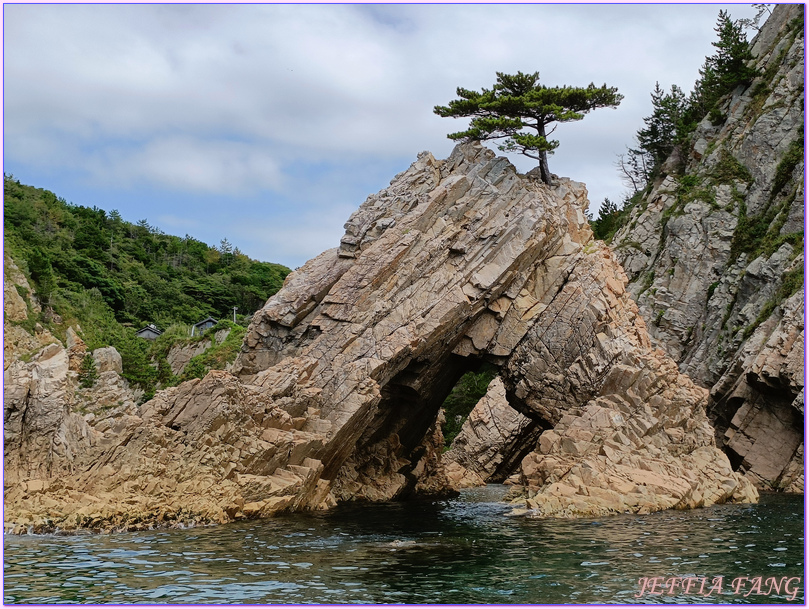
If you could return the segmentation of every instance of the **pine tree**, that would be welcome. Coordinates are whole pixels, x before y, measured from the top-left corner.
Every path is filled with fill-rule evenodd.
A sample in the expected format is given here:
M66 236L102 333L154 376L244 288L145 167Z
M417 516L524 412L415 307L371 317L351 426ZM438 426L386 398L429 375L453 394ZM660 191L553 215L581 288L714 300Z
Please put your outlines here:
M714 124L720 124L724 119L717 107L720 98L730 93L739 85L749 85L759 72L747 64L754 58L741 23L730 20L726 11L720 11L715 29L719 39L711 44L718 50L715 54L708 57L700 70L700 75L690 99L689 122L693 126L708 114Z
M614 87L597 87L592 83L586 87L549 87L539 84L539 73L509 75L497 71L497 81L490 90L485 88L478 92L458 87L456 92L460 99L450 101L448 106L436 106L433 111L441 117L472 117L469 128L464 131L448 134L449 138L455 140L483 140L506 139L499 149L506 151L517 151L539 162L541 179L546 183L551 183L546 155L558 147L559 142L547 138L556 129L547 130L547 126L556 123L580 120L591 110L601 107L617 107L623 98ZM527 128L537 133L522 131Z
M725 120L719 109L720 100L739 86L750 84L759 72L748 65L753 57L743 29L743 22L733 22L725 11L720 11L715 29L719 38L712 44L718 51L705 59L693 91L688 96L675 84L666 94L657 82L652 95L653 113L644 119L644 127L636 133L637 147L628 149L626 155L620 155L616 164L624 180L634 192L639 192L648 182L659 173L660 168L676 146L687 141L699 122L707 116L714 124L719 124Z
M78 376L78 379L82 388L92 388L96 383L99 376L95 362L92 355L88 353L84 357L81 364Z
M645 127L637 132L638 145L641 150L649 154L651 160L652 172L659 168L672 151L674 146L677 132L682 120L686 102L686 95L677 85L673 85L669 93L665 93L657 82L651 95L653 108L652 114L644 119Z

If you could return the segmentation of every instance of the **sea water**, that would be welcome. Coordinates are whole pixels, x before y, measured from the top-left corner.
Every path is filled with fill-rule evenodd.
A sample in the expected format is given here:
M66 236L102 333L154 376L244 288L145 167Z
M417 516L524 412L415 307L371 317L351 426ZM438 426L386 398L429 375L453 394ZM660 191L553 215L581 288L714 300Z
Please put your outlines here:
M508 515L512 507L497 501L506 490L500 485L467 490L452 500L349 505L321 514L301 514L192 529L105 534L6 536L4 540L4 599L6 603L245 603L490 603L804 603L804 496L764 495L758 505L721 505L703 509L580 519L532 519Z

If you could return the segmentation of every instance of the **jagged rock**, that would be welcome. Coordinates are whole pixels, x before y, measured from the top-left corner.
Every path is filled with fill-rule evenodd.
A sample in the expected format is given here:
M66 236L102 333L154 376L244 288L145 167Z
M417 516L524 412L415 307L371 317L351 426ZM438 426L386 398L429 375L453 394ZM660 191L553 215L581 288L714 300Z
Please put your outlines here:
M146 528L168 522L224 522L238 515L262 516L283 507L301 509L309 502L320 503L319 462L308 458L322 444L317 436L294 429L294 421L286 412L273 407L269 398L241 384L226 372L213 371L203 380L196 379L160 393L136 414L121 412L116 417L103 419L78 430L88 435L89 444L81 454L75 454L71 464L79 475L57 477L41 471L11 488L6 494L7 528L10 521L19 527L74 529L79 527L106 530L118 528ZM115 453L112 463L103 457Z
M23 321L28 318L28 307L35 314L40 313L41 309L39 301L25 275L10 256L4 251L4 305L5 321Z
M30 287L23 275L21 281L19 278L19 270L14 264L13 268L17 273L9 272L14 263L6 256L4 262L6 272L4 278L4 306L5 320L10 321L25 321L28 317L28 310L25 301L22 296L18 291L18 286L30 291ZM17 282L13 281L16 277Z
M692 508L730 501L755 502L759 495L746 479L733 471L728 461L713 444L713 430L704 416L694 417L688 406L696 388L671 385L659 393L642 397L644 383L638 369L621 369L617 366L606 384L619 383L604 396L591 401L578 414L566 414L555 428L544 432L540 439L540 450L527 456L521 464L522 483L530 490L525 504L538 516L551 515L569 516L631 512L643 513L670 508ZM663 367L669 367L668 374L676 374L673 363L663 360ZM623 386L627 393L615 391Z
M804 108L804 63L803 6L777 5L752 44L759 75L747 88L740 87L719 105L727 120L717 127L707 117L697 128L689 147L678 148L661 168L664 173L647 196L632 209L627 225L612 239L616 254L631 278L629 288L647 324L652 340L678 362L681 371L712 391L708 411L717 428L718 439L735 464L762 488L783 487L798 488L784 469L803 438L803 413L789 406L803 389L803 371L789 378L772 376L754 391L748 389L747 378L757 377L757 349L765 359L773 353L763 345L779 318L785 286L796 288L794 273L803 267L803 256L794 243L803 244L804 188L804 155L790 157L803 142ZM781 332L793 336L803 332L802 318L799 326ZM750 246L754 224L760 238L757 247ZM765 447L768 441L779 445L774 454ZM765 441L766 433L779 434Z
M804 358L804 295L799 291L786 301L778 311L760 326L736 354L726 373L714 387L716 410L734 412L733 416L723 435L724 445L732 460L760 487L801 492L803 476Z
M21 326L19 322L27 321L29 308L33 313L38 314L41 309L37 298L24 274L10 257L4 252L4 318L3 322L4 336L4 370L8 370L13 363L22 357L32 356L45 345L59 342L49 331L36 324L34 336Z
M488 482L502 482L517 469L522 458L536 446L541 431L536 422L515 410L509 405L502 380L498 376L490 383L486 395L475 405L443 459L453 465L451 477L463 483L461 487L472 486L476 480L481 484Z
M451 486L456 489L471 488L485 485L486 481L478 474L466 468L455 461L449 460L444 463L445 474L447 477Z
M716 450L704 411L707 391L697 387L661 353L653 350L635 304L624 288L626 277L607 247L593 242L584 211L588 204L584 185L560 177L553 188L519 174L509 162L477 144L463 144L442 162L425 152L387 188L365 201L349 220L340 247L321 254L288 277L283 287L253 318L231 375L220 370L159 393L134 414L123 412L88 425L91 446L73 451L74 476L61 471L57 483L42 472L32 492L25 477L6 497L6 525L132 527L177 520L209 522L332 506L338 501L386 499L453 492L440 461L440 405L460 376L485 360L499 367L508 403L544 430L560 429L559 458L582 465L617 435L659 461L676 483L683 506L754 497L748 481L733 477L727 458ZM595 404L628 405L623 417L590 425L598 434L572 425ZM649 511L668 506L673 490L651 485L632 510ZM696 433L685 441L662 443L656 427L661 421ZM530 453L541 470L557 454ZM566 515L569 504L541 508L544 514ZM555 495L550 483L542 484L532 498ZM639 459L625 464L638 477L646 465ZM602 513L605 506L591 502L590 513ZM553 483L573 483L566 472ZM86 507L87 495L98 498L91 508ZM613 436L598 435L605 424Z
M110 372L114 372L118 374L122 374L122 360L121 356L113 346L106 347L95 349L92 354L98 373Z
M172 346L167 355L167 359L173 375L180 375L192 358L203 353L210 348L212 343L206 339L201 341L188 344L183 344Z
M87 347L84 341L79 336L73 328L74 327L69 327L66 334L66 339L69 362L69 369L76 372L80 370L84 358L87 352Z

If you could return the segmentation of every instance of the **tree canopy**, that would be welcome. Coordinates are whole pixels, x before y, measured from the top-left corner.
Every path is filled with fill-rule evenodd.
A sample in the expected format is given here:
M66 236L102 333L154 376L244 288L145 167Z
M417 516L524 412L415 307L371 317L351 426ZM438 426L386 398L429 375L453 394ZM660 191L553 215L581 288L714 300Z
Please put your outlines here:
M252 260L224 239L216 249L190 236L180 237L167 235L144 219L133 224L124 220L118 212L70 204L49 191L21 184L11 176L4 176L4 251L11 256L31 280L43 309L39 314L29 313L26 329L32 332L38 322L63 340L68 326L75 324L90 349L113 344L122 356L123 376L151 396L161 371L154 368L150 353L151 343L135 336L135 329L152 322L164 329L182 325L181 335L187 336L187 325L209 316L227 319L234 305L247 314L259 309L281 286L290 269L281 265ZM82 372L87 383L92 383L93 375L89 366Z
M506 151L516 151L538 161L542 180L548 184L551 180L546 156L559 146L558 140L547 139L557 126L548 131L546 127L552 124L580 120L591 110L602 107L617 107L624 96L617 93L617 88L604 85L597 87L592 83L586 87L550 87L539 84L539 73L527 74L518 71L516 75L497 72L497 82L489 89L484 88L479 92L458 87L456 92L460 99L453 100L446 106L435 106L434 112L443 117L473 117L467 130L449 134L449 138L455 140L484 140L505 139L500 149Z
M720 11L715 29L717 40L712 43L717 52L707 57L699 72L700 76L689 96L677 85L672 85L670 92L665 92L657 82L651 96L653 113L643 119L644 125L635 136L637 147L628 149L627 154L619 157L618 166L626 183L632 188L633 193L642 190L650 180L660 174L662 165L677 145L686 141L696 128L699 122L707 116L714 125L721 125L726 119L720 109L723 100L740 85L749 85L760 73L750 65L753 56L741 22L731 20L726 11Z

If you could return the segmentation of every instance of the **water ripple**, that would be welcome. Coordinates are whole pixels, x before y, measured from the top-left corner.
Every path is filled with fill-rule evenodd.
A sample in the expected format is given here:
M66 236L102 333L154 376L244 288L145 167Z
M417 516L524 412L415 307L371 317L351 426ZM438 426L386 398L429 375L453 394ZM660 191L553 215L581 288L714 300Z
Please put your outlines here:
M767 596L733 594L729 583L738 576L801 577L803 572L803 521L801 497L765 495L758 506L719 506L685 512L666 512L643 516L619 516L588 520L533 520L508 516L511 507L496 502L504 487L493 486L468 490L458 500L346 506L325 514L290 516L204 528L101 535L5 537L5 603L149 603L172 604L233 603L445 603L752 603L790 602L791 592L782 590ZM692 590L675 589L638 597L640 578L709 578L722 575L726 582L722 593L707 597ZM791 602L803 603L803 587Z

